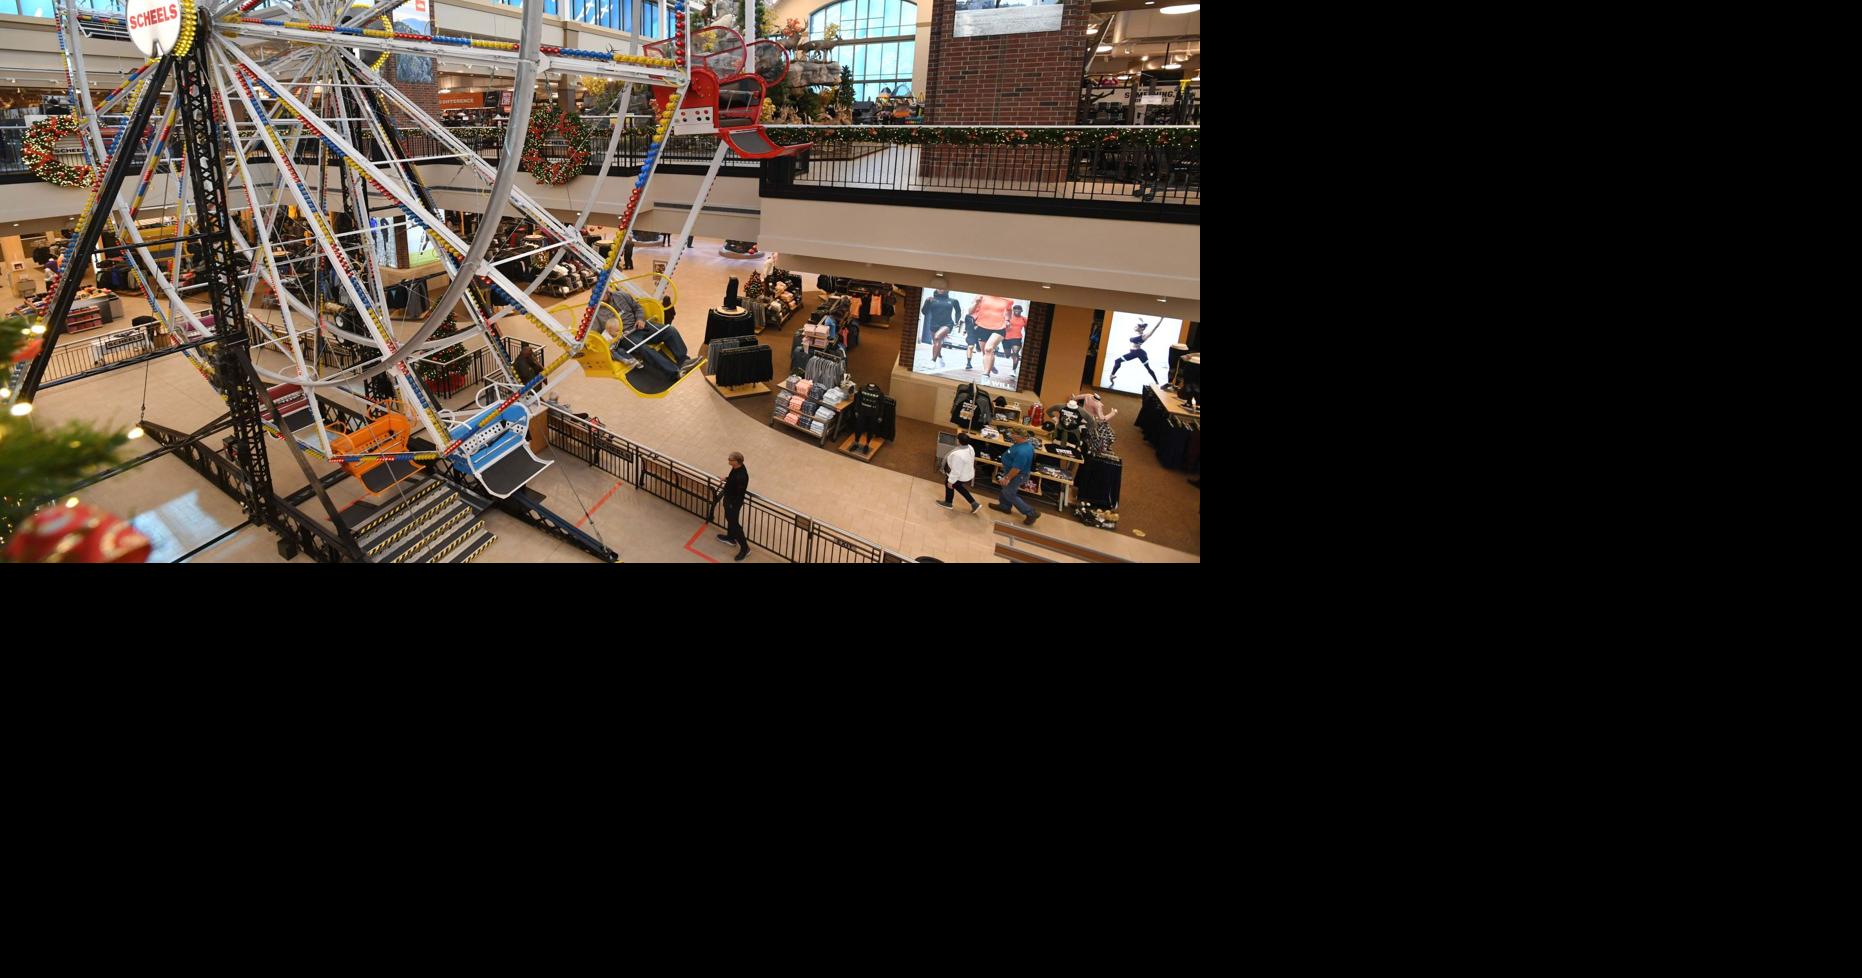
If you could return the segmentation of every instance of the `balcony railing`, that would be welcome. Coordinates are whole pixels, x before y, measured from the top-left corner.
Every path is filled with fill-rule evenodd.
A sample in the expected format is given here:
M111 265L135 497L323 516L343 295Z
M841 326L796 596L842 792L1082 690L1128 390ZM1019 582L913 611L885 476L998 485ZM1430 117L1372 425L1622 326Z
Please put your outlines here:
M761 196L1190 223L1200 223L1200 141L1189 136L1197 127L919 127L883 130L849 126L855 138L824 141L796 156L765 161ZM777 142L794 142L838 131L813 127L771 126ZM1033 130L1042 132L1039 141L1024 141ZM863 129L875 137L870 141L856 138ZM809 129L810 133L784 133L784 129ZM1170 129L1171 142L1159 140Z
M798 155L759 162L726 155L723 176L761 176L761 196L1200 224L1201 177L1199 140L1186 135L1198 127L818 127L770 126L777 142L797 142L844 130L857 138L822 140ZM634 174L642 165L651 134L643 128L625 128L611 159L600 159L613 130L598 123L590 131L591 158L583 173ZM718 145L715 135L671 136L661 154L663 172L695 172L710 162ZM456 157L439 139L421 129L398 130L402 156L436 164ZM505 133L501 126L457 126L449 130L471 150L492 161L499 157ZM31 179L18 150L24 127L0 127L0 175L20 174L9 179ZM323 159L316 140L302 140L295 157L298 164L313 166ZM370 136L362 136L358 147L377 160L389 156ZM960 131L971 141L980 129L986 138L964 143L937 130ZM990 140L1024 138L1033 130L1043 134L1039 141L997 143ZM546 156L567 156L567 145L546 146ZM59 153L61 162L82 163L80 153ZM1170 130L1182 135L1160 142L1159 135ZM264 165L264 154L255 152L249 163Z
M552 408L548 417L548 442L556 449L718 526L723 515L716 501L724 488L724 480L634 443L577 416ZM778 504L755 493L748 493L739 519L747 540L793 563L906 563L909 558Z

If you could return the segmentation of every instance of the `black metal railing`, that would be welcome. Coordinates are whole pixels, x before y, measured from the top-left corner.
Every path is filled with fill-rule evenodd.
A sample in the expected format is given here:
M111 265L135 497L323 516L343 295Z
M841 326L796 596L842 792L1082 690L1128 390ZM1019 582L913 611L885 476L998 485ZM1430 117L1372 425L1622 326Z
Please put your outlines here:
M156 348L149 333L142 326L105 332L81 332L61 335L51 354L42 384L88 372L151 352Z
M1151 145L1157 129L1125 136L1113 127L1081 127L1074 143L965 144L876 141L837 141L818 145L797 155L765 161L760 193L765 197L804 198L1189 223L1200 223L1201 184L1200 145ZM784 127L770 128L781 142Z
M721 508L714 503L722 491L724 480L647 449L574 415L552 408L548 420L548 440L553 447L709 522L721 526ZM750 492L739 517L747 540L793 563L905 563L909 559L820 521L812 519Z

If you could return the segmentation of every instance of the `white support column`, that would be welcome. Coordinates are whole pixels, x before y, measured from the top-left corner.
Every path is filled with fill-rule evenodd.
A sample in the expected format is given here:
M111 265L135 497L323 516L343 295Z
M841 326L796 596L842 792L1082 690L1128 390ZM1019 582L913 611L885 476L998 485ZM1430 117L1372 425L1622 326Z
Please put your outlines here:
M685 244L706 201L720 170L724 158L729 151L728 145L720 136L716 152L686 219L681 234L675 242L664 276L656 281L654 299L663 299L667 285L671 280L685 249Z

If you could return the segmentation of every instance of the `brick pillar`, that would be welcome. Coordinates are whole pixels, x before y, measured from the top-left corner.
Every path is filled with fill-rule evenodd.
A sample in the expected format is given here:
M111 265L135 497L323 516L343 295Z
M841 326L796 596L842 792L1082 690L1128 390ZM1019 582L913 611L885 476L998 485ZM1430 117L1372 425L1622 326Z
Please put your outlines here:
M913 367L917 338L922 327L920 316L922 289L916 286L907 286L904 301L900 306L901 319L895 319L895 326L900 329L899 365L909 371Z
M1022 366L1017 379L1017 391L1039 392L1040 382L1046 343L1054 317L1055 307L1051 303L1030 303L1027 326L1024 331Z
M401 81L397 76L392 62L388 67L388 77L394 87L402 92L432 118L439 119L438 86L436 82ZM402 112L397 109L393 112L398 124L405 126L411 124Z
M1077 120L1080 83L1091 47L1084 33L1090 0L1065 0L1062 27L1058 31L962 38L953 37L955 3L934 3L926 88L928 125L1073 125ZM1059 149L1023 149L926 146L920 174L937 182L960 180L966 175L995 185L1025 181L1057 181L1064 178L1064 153Z

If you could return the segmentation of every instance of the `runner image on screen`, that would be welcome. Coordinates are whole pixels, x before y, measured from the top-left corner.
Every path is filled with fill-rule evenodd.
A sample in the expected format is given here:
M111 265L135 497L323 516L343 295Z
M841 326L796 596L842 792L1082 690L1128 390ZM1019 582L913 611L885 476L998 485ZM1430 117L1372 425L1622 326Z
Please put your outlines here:
M977 297L964 321L968 329L966 355L966 369L971 369L971 355L980 347L984 358L983 371L985 375L992 373L996 350L1009 324L1011 309L1011 301L999 296L982 295Z
M1027 321L1022 305L1014 305L1007 328L1003 335L1000 348L1003 355L1013 355L1013 364L1010 372L1012 377L1018 372L1021 360L1022 348Z
M1151 336L1162 323L1150 325L1147 332L1147 324L1141 321L1137 324L1136 331L1130 341L1134 349L1115 360L1109 380L1115 381L1117 372L1126 360L1137 359L1151 376L1154 382L1159 382L1148 362L1148 355L1142 345L1149 340Z

